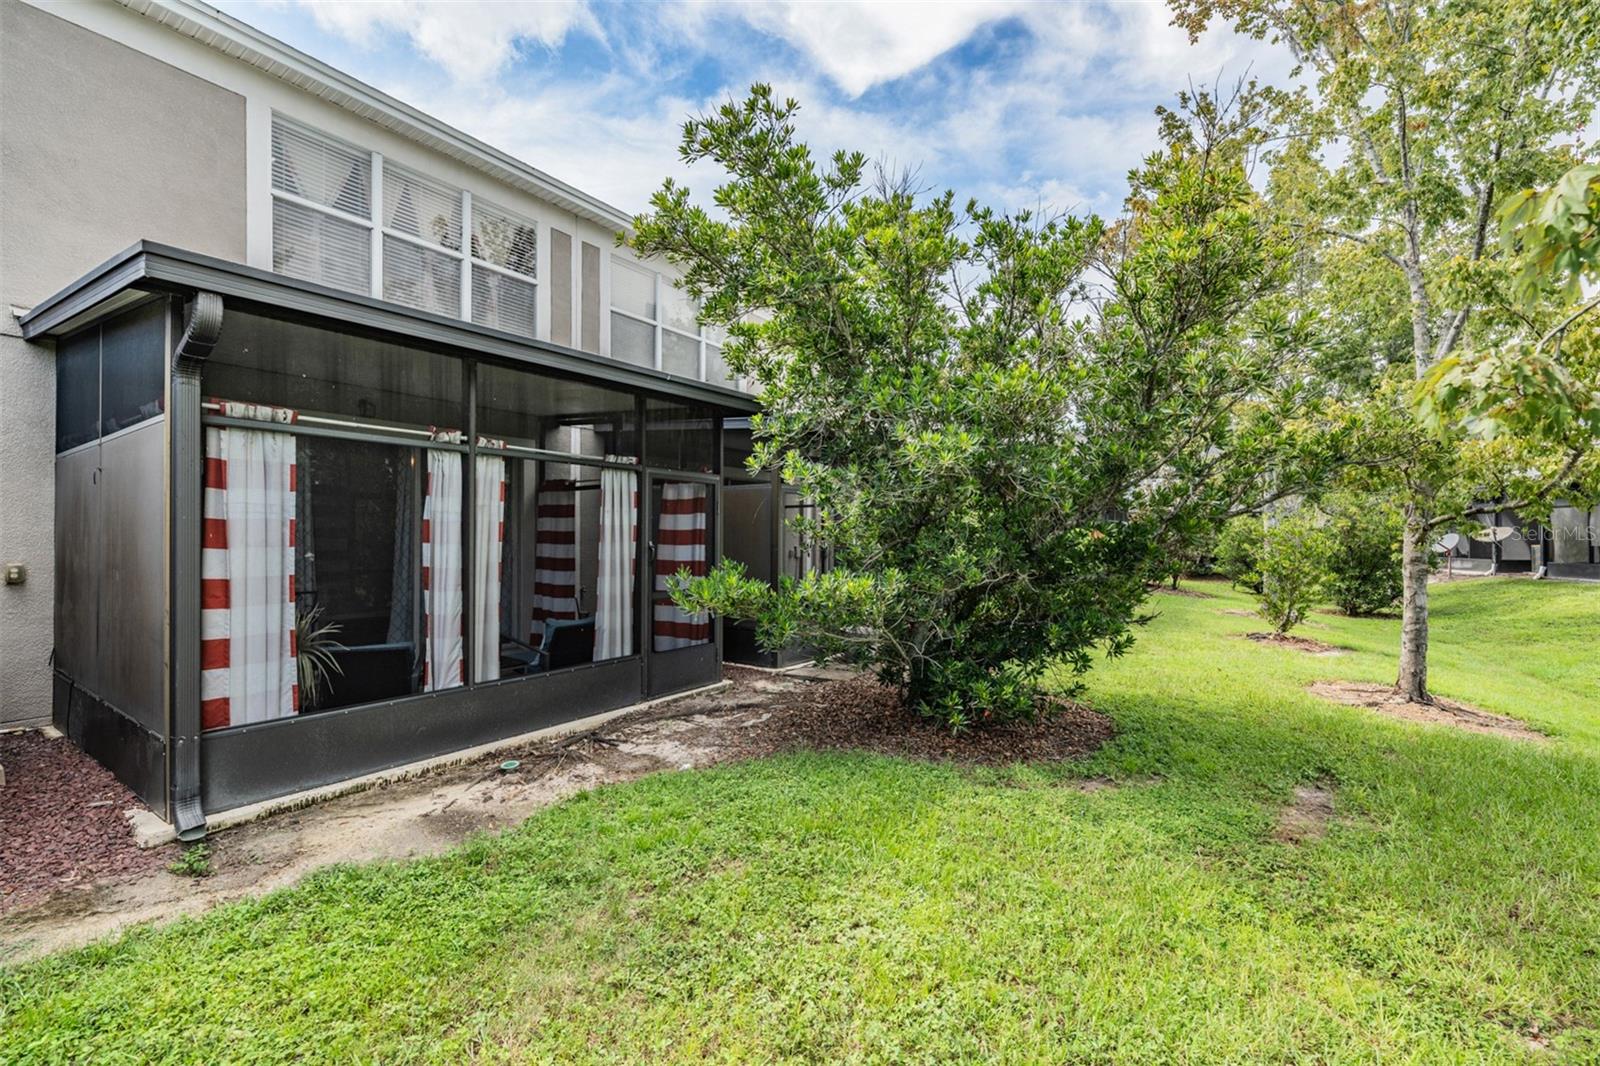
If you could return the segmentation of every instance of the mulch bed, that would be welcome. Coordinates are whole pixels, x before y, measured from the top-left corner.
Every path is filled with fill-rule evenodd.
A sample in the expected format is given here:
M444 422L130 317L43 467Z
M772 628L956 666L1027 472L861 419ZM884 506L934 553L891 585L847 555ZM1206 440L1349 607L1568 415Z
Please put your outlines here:
M947 761L967 765L1001 765L1022 762L1048 762L1085 756L1105 744L1116 733L1112 719L1078 703L1051 698L1040 720L988 724L952 736L948 727L908 710L894 692L868 675L841 681L811 683L794 692L772 693L764 703L771 716L749 732L737 755L752 758L799 750L855 750L927 761ZM741 688L748 688L761 676L758 672L729 667L724 674L733 682L735 702Z
M1252 632L1243 635L1248 639L1260 643L1265 643L1323 656L1343 654L1346 650L1314 639L1287 634Z
M0 734L0 765L5 769L5 785L0 790L0 912L39 898L58 888L141 872L168 864L176 854L172 846L141 851L135 843L124 810L143 805L134 794L114 778L112 774L66 740L31 731Z
M1362 707L1391 718L1423 724L1444 725L1467 731L1537 742L1547 742L1550 738L1518 719L1493 713L1440 697L1435 697L1432 704L1415 703L1403 698L1393 687L1379 684L1341 681L1320 681L1308 686L1312 694L1345 705Z

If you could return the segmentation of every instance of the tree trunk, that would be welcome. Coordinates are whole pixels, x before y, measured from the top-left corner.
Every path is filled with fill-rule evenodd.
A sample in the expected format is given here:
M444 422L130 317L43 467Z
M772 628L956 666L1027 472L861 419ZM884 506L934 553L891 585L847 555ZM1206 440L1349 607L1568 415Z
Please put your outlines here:
M1427 521L1408 507L1403 539L1403 584L1400 664L1396 690L1408 700L1423 703L1432 703L1427 687L1429 545Z

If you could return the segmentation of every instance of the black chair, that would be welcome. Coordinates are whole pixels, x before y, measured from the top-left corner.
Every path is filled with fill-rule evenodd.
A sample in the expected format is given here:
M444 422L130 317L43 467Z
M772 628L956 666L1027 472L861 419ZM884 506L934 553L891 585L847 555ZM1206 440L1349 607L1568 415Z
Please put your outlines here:
M595 636L595 621L591 617L568 620L545 620L542 642L537 649L514 638L503 638L501 648L501 673L503 677L526 675L592 662Z

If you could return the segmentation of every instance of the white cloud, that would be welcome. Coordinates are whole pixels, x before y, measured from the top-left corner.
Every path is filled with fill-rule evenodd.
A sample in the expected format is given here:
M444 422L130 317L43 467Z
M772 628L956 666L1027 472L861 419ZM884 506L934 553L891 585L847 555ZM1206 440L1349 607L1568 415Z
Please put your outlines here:
M910 74L966 40L981 26L1024 11L1029 5L1013 0L932 3L861 0L828 0L819 3L800 0L770 0L714 10L738 16L756 28L785 40L813 62L850 96L855 97L876 85Z
M599 29L582 0L542 0L538 3L497 2L493 0L459 0L449 4L419 0L301 0L321 29L362 45L371 45L381 31L406 35L416 49L462 83L480 83L492 79L514 55L520 42L534 42L550 47L560 45L568 33L578 28L599 35Z

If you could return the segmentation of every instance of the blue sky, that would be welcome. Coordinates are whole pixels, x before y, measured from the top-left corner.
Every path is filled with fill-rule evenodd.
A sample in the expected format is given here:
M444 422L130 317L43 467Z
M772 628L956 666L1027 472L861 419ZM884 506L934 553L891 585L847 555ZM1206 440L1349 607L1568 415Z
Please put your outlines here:
M682 120L762 80L801 101L800 132L816 149L853 148L898 167L916 167L923 183L1006 208L1115 212L1124 194L1126 171L1156 144L1153 109L1188 85L1251 73L1266 80L1285 81L1290 63L1282 50L1215 29L1194 46L1170 24L1165 4L1149 2L1051 4L996 0L987 3L611 2L307 2L301 0L224 1L226 11L625 210L636 212L668 173L706 192L715 174L686 172L676 157Z

